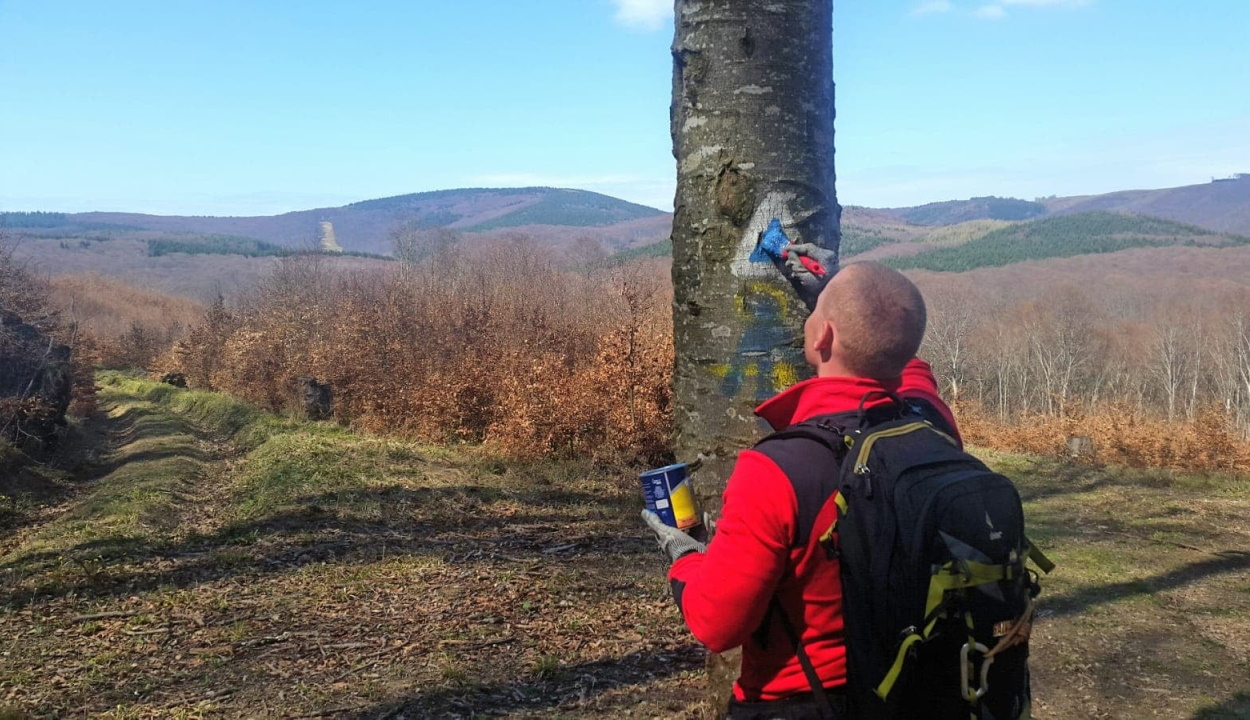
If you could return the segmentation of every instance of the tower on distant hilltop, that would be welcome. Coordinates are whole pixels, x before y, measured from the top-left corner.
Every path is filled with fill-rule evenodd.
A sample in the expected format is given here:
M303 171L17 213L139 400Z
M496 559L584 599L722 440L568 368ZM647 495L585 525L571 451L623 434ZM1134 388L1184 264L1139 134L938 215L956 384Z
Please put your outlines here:
M342 253L345 250L337 243L334 228L332 222L328 221L320 221L319 238L319 247L321 251L326 252Z

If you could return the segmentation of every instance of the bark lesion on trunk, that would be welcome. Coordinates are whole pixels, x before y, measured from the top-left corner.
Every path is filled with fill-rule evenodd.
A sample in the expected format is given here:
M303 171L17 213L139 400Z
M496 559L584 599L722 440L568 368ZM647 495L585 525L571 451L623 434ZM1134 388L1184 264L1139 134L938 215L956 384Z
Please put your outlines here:
M722 216L729 220L736 229L742 229L749 218L754 202L754 184L750 176L736 162L730 161L723 165L718 175L716 186L717 209Z

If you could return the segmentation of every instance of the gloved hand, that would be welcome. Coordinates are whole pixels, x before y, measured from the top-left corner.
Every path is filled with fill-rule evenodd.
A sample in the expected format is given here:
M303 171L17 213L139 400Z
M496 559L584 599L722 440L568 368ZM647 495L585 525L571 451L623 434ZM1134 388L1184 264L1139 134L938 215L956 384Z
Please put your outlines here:
M809 309L814 309L818 296L837 270L835 252L811 243L801 243L787 245L782 252L782 272Z
M675 561L681 557L693 552L706 552L706 545L682 531L667 525L653 512L643 509L642 514L643 520L654 533L661 550L668 555L671 561Z

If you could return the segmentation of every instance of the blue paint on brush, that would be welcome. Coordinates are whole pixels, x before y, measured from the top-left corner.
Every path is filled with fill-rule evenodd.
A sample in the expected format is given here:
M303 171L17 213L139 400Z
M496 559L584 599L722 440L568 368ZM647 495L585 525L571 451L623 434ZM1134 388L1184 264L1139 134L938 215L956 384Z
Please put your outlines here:
M750 256L749 260L754 263L765 263L782 260L782 250L792 242L783 230L779 219L773 218L764 233L762 237Z

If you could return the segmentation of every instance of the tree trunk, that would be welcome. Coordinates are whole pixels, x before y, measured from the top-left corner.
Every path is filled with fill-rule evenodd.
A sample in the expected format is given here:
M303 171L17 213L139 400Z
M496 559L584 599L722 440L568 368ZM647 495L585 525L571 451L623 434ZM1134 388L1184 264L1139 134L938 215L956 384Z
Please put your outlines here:
M675 451L681 461L700 461L693 480L701 507L715 515L737 452L758 438L763 425L752 416L753 406L806 375L801 338L806 309L770 262L754 262L749 258L761 232L776 218L792 241L814 243L837 251L840 235L833 160L832 0L677 0L671 127L678 173L673 231ZM713 657L708 663L713 706L725 707L737 660Z

